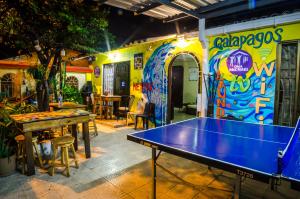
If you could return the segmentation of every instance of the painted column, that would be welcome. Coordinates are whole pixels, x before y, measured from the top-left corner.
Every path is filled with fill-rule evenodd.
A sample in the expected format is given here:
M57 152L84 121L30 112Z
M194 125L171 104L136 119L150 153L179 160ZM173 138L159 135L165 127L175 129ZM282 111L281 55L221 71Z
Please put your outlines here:
M203 74L207 74L209 73L208 56L208 49L209 45L208 41L206 37L205 23L205 19L199 19L199 39L201 43L202 47L202 55L203 53L202 62L202 66L201 64L202 71L201 76L202 74L202 81L201 83L202 89L201 98L202 96L201 105L201 116L206 116L207 110L207 96Z

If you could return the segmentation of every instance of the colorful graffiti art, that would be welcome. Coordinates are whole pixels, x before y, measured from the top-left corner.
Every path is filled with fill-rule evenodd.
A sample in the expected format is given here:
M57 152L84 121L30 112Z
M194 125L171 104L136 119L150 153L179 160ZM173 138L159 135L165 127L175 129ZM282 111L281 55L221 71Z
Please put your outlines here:
M168 82L165 69L165 62L169 52L176 47L171 43L166 43L157 48L152 54L148 60L145 66L143 73L143 81L142 85L143 85L142 91L147 97L148 101L155 104L155 109L156 125L159 126L166 124L167 101L167 86Z
M221 76L218 83L214 106L214 115L217 117L232 116L237 119L248 122L263 123L269 124L273 123L275 87L275 61L272 61L266 64L262 59L262 63L259 67L256 62L253 62L251 55L246 51L238 49L227 49L222 51L219 50L215 55L211 57L209 62L210 72L216 73L220 73Z

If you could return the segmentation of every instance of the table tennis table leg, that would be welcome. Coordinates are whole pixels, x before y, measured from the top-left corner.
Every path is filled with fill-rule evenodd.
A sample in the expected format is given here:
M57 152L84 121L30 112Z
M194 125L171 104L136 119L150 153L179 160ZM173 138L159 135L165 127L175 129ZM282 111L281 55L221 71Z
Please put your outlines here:
M156 162L157 158L156 153L156 149L154 148L152 148L152 197L150 198L155 199L156 199Z
M234 199L239 199L240 192L241 186L241 176L240 175L236 175L236 177L234 189Z

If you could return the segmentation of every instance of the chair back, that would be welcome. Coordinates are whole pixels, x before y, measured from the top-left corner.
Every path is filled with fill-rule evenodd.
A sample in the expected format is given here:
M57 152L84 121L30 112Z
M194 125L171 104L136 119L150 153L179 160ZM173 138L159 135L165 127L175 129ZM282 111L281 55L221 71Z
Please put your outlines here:
M135 98L135 96L134 95L130 95L130 96L128 104L128 110L130 111L133 105Z
M150 118L156 119L155 118L155 104L154 103L150 103L149 108L149 114L148 114Z
M144 115L146 115L150 118L153 117L151 118L155 118L155 104L153 103L149 103L149 102L145 104Z
M95 105L95 95L97 94L94 93L92 93L90 94L92 105Z

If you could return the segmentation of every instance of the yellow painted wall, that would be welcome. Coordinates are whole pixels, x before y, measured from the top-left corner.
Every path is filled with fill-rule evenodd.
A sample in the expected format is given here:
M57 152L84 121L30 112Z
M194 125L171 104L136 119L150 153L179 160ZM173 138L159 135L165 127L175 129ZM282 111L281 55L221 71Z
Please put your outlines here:
M142 96L142 88L137 88L135 85L142 82L143 74L143 70L138 69L134 69L134 54L143 53L143 69L152 54L155 50L155 49L168 42L172 42L176 46L168 55L165 62L165 70L168 74L168 68L171 62L178 54L188 52L194 55L199 61L202 60L202 54L201 45L198 38L191 38L183 40L184 39L169 38L171 39L167 39L158 41L148 42L138 44L134 44L133 46L123 48L105 53L96 55L96 60L93 64L94 67L98 65L101 69L101 73L99 78L92 77L95 85L98 90L98 94L103 92L102 85L103 65L113 63L126 61L130 61L130 94L136 96L136 99L140 99ZM137 100L135 100L135 105L137 104Z
M209 43L209 66L212 70L217 63L222 79L227 81L226 89L236 89L243 92L248 89L247 87L254 86L259 83L253 81L253 75L256 74L255 81L262 83L267 79L266 91L270 110L267 114L258 116L250 117L248 121L268 123L272 122L272 115L274 111L275 86L274 79L271 83L269 78L276 78L276 72L277 45L280 37L280 42L300 39L300 23L291 24L252 30L228 34L219 35L208 37ZM203 61L202 56L202 48L198 38L189 38L184 42L180 39L172 38L158 41L148 42L138 44L101 54L96 55L97 59L93 65L101 67L101 74L99 78L92 77L94 83L99 93L102 93L102 82L103 64L107 64L126 61L130 61L130 94L135 95L138 100L142 95L142 88L137 88L135 85L142 82L143 74L143 70L134 70L134 54L143 53L143 61L144 67L154 51L165 43L170 42L176 47L170 51L167 56L164 64L166 73L168 75L168 68L172 60L179 54L187 52L194 54L199 61L201 66ZM252 57L253 63L249 71L242 76L232 74L228 69L226 63L227 58L232 51L240 50L246 51ZM221 48L215 48L214 43L216 38L220 38L239 37L243 36L243 39L248 39L248 35L254 35L254 43L246 43L240 46L224 46ZM261 102L251 102L246 109L252 109L257 112L254 107L260 106L258 110L263 110ZM232 102L234 107L238 102L241 98L233 92L234 97L238 100ZM215 56L220 54L220 62L213 63ZM266 37L271 41L260 43L261 37ZM247 94L247 96L258 95L258 90ZM269 72L263 77L259 72L263 67L262 71ZM235 116L241 119L245 119L242 113ZM199 88L202 88L201 84L202 80L199 75ZM230 108L232 104L225 104L224 107ZM267 69L274 66L271 72L266 71ZM200 75L203 72L200 66ZM272 33L274 38L270 39ZM237 110L243 110L243 108L238 108ZM251 85L249 86L249 81L250 80Z

